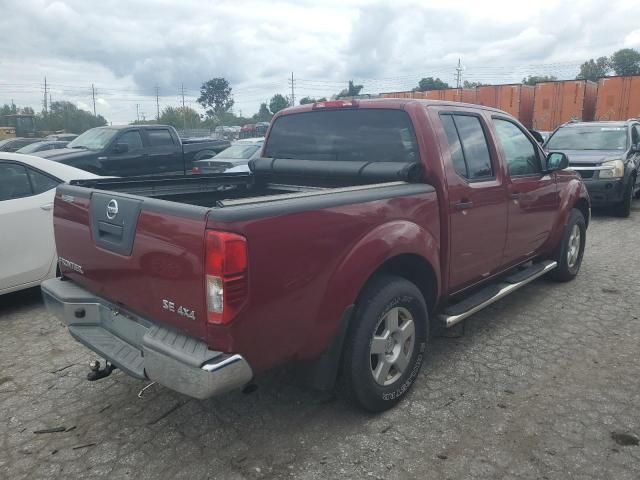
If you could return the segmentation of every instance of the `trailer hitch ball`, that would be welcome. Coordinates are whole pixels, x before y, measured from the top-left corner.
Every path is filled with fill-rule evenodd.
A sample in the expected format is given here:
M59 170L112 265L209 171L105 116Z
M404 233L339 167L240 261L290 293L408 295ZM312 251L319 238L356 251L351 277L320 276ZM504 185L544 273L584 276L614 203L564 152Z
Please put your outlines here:
M89 363L90 372L87 375L87 381L95 381L106 377L110 375L117 367L112 364L105 362L105 367L101 369L101 365L99 360L94 360Z

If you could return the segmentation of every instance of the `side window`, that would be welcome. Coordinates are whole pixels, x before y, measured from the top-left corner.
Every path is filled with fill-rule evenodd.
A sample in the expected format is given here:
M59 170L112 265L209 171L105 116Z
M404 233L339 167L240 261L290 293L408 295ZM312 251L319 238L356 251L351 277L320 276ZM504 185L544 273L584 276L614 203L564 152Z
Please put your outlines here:
M147 130L147 134L149 139L150 146L174 145L173 139L169 131L165 129L155 129L151 130Z
M45 192L54 188L61 182L53 178L31 169L28 169L28 173L31 180L31 184L33 189L33 193L37 195L38 194Z
M632 128L632 143L633 145L637 145L640 141L640 126L635 124Z
M139 131L130 131L124 133L118 138L117 143L123 143L127 144L130 151L133 150L142 149L143 145L141 137Z
M453 118L451 115L442 115L441 117L449 145L449 149L451 156L455 172L459 175L465 178L469 178L468 172L461 145Z
M13 164L0 164L0 201L13 199L30 196L32 192L31 188L25 167Z
M470 180L480 180L494 177L487 141L479 118L469 115L448 115L441 115L447 137L455 171L461 176Z
M504 152L507 163L509 174L513 176L534 175L542 172L540 160L537 149L525 134L514 124L510 121L494 118L493 121L495 126L498 139Z

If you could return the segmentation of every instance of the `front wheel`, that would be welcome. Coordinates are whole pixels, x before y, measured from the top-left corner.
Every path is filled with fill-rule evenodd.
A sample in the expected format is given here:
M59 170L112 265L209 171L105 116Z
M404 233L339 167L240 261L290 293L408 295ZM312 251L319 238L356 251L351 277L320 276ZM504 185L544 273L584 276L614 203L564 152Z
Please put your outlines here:
M615 206L615 213L619 216L625 218L629 217L631 212L632 203L634 192L635 177L631 177L624 191L623 200L619 204Z
M578 209L572 209L561 241L555 255L558 266L550 273L551 277L558 281L564 282L572 280L578 274L583 257L586 240L586 223L583 215Z
M349 335L346 340L345 350L342 363L340 383L342 391L351 402L362 408L371 412L380 412L390 408L399 402L409 390L418 375L425 353L428 334L428 313L424 299L420 291L414 284L403 278L389 275L382 275L370 282L357 304Z

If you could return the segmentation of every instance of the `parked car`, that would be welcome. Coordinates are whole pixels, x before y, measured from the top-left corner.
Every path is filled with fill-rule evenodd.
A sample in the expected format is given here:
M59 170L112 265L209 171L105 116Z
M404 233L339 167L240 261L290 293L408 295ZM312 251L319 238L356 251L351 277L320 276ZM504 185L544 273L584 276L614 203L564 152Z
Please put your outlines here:
M287 109L275 115L261 158L250 161L253 175L171 177L167 179L120 179L80 181L58 187L54 220L64 280L49 280L42 286L47 307L66 321L72 336L111 363L92 378L106 376L114 365L135 378L152 380L192 397L204 398L246 385L257 374L292 360L307 371L304 377L313 387L332 388L336 382L345 396L370 412L388 409L402 399L416 379L428 347L430 330L452 326L546 273L563 282L575 278L580 268L591 211L585 185L575 171L564 170L568 162L564 153L545 154L533 137L509 114L487 107L423 100L385 99L330 101Z
M231 145L227 140L203 139L189 139L181 140L173 127L160 125L126 126L98 127L87 131L68 144L67 148L41 153L42 157L101 175L122 176L184 174L191 171L193 161L211 157Z
M46 139L49 140L54 140L70 142L71 141L78 137L80 135L69 133L56 133L58 134L53 134L47 135Z
M27 154L35 154L40 152L65 148L69 142L65 141L61 141L43 140L44 141L35 142L25 146L16 151L16 153Z
M224 150L211 159L197 161L193 163L192 173L196 174L203 173L223 173L232 168L248 164L251 159L259 157L264 141L263 137L262 138L246 139L236 141L228 148Z
M256 132L256 125L254 124L246 124L241 127L239 134L239 139L254 138L259 136Z
M93 174L71 167L28 155L9 153L0 153L0 222L2 234L0 238L0 294L35 286L44 280L55 276L57 261L52 222L53 204L56 185L74 179L96 178Z
M0 152L15 152L20 149L24 147L33 143L39 142L45 140L42 138L35 138L19 137L11 138L0 141Z
M631 210L632 198L640 193L640 184L637 180L640 166L640 120L617 122L570 122L559 127L546 142L544 148L548 151L562 151L568 156L570 167L582 176L594 206L613 206L618 216L629 217Z

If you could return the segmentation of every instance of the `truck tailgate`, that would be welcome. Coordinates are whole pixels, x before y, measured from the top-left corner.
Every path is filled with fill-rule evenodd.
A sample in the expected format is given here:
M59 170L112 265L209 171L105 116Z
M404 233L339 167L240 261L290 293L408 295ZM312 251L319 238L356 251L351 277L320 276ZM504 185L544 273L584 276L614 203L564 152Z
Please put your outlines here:
M206 339L206 308L204 290L204 242L207 208L124 194L67 185L60 185L57 190L54 206L54 230L61 271L67 277L98 296L112 302L114 306L168 326L172 326L196 338Z

